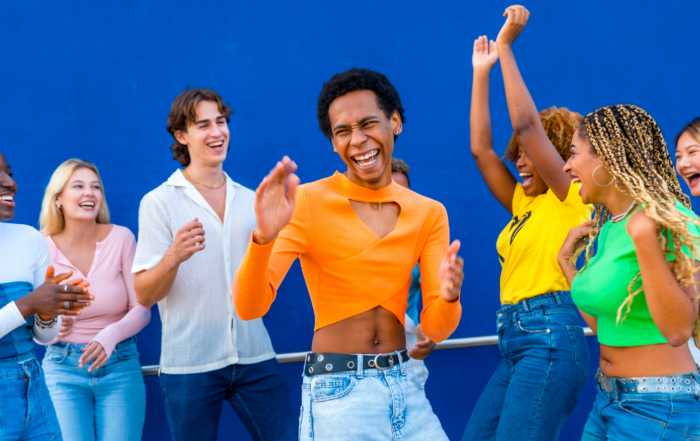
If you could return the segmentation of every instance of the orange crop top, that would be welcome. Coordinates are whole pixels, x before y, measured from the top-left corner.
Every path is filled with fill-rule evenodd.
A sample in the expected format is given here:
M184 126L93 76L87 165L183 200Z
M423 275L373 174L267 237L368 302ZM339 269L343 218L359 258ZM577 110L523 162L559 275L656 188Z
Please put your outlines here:
M421 317L424 332L434 341L439 342L448 338L458 325L461 314L460 301L449 302L442 300L438 278L438 268L449 246L449 230L447 213L443 205L393 183L379 190L371 190L355 184L337 171L332 177L299 186L296 196L296 206L291 220L274 241L260 247L251 240L245 256L236 274L232 289L236 311L244 321L261 317L268 311L275 298L277 290L294 260L299 257L316 317L315 330L380 306L392 312L403 325L412 271L418 261L422 278L423 309ZM400 207L399 218L393 230L382 239L375 235L354 212L349 200L365 202L396 202Z

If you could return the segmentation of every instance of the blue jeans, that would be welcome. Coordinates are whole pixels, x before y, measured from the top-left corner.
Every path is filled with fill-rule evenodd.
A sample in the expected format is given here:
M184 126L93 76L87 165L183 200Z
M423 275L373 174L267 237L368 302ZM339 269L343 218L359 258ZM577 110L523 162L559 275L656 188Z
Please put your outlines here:
M579 393L585 385L590 367L590 354L583 330L579 325L578 312L569 293L560 291L541 295L504 307L497 312L499 345L504 358L485 388L468 423L462 441L483 440L531 440L544 441L557 440L561 429L577 402Z
M88 365L78 370L78 361L86 344L76 344L60 342L48 347L43 362L47 383L56 411L66 441L106 441L141 440L145 417L145 408L146 396L135 336L119 343L106 363L98 369L87 373Z
M0 360L0 440L6 441L20 441L24 440L39 441L62 440L61 431L41 367L32 352Z
M700 370L689 374L666 377L648 377L620 379L611 379L606 383L601 381L601 373L598 374L598 393L584 430L582 441L602 441L613 440L620 441L683 440L700 441Z
M276 359L269 360L253 364L236 364L209 372L193 374L160 374L160 383L172 438L176 441L216 441L219 422L224 400L229 402L255 441L262 440L296 440L296 420L292 406L290 392L285 378Z
M355 365L361 368L357 371L353 371L312 376L304 376L302 386L302 405L299 430L299 440L325 440L428 441L443 441L447 438L425 395L422 383L414 373L410 362L401 362L388 369L362 369L363 363L359 355Z

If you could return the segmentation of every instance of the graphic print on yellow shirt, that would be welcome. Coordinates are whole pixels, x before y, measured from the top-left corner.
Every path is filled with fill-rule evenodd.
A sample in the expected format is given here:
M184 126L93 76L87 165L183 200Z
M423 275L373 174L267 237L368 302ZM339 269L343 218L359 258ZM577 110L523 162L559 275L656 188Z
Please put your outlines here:
M517 183L512 202L513 219L508 223L499 236L496 244L499 259L502 265L501 282L501 304L510 304L545 293L571 290L557 262L557 255L569 230L590 219L594 208L582 202L579 194L580 184L571 184L566 200L561 202L550 189L546 193L533 197L526 196L520 183Z

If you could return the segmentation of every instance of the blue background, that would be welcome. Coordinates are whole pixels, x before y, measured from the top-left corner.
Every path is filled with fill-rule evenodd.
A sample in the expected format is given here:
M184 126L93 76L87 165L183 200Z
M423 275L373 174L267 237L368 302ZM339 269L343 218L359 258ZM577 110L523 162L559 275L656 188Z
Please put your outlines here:
M469 154L469 111L472 79L471 52L474 39L483 33L494 39L503 23L502 13L507 2L419 1L353 3L318 1L290 2L129 1L113 2L29 2L5 0L0 7L0 39L3 43L0 77L0 147L5 153L19 182L16 222L37 226L41 199L51 173L64 160L75 157L95 162L102 172L113 221L137 233L137 212L141 197L164 181L178 165L168 151L172 140L164 129L171 101L187 87L212 87L236 110L230 123L231 149L224 168L237 182L254 189L276 160L287 154L297 162L302 183L325 177L344 166L316 125L316 99L323 83L335 73L354 67L368 67L385 73L401 94L407 120L394 153L411 164L413 190L443 202L448 209L453 238L461 239L466 263L462 321L453 338L494 334L500 271L494 240L510 217L488 192ZM652 113L670 142L682 126L699 113L698 2L532 1L527 5L532 14L527 28L515 45L516 57L538 107L563 106L585 114L607 104L632 103ZM501 358L496 346L435 352L427 361L431 374L427 386L427 395L451 439L459 439L483 386ZM312 337L312 309L299 267L295 264L265 321L278 353L308 350ZM144 440L166 440L169 434L157 377L147 377L148 405ZM495 147L502 151L511 135L499 66L492 72L492 109ZM578 440L595 391L591 378L560 439ZM160 344L160 324L157 314L138 339L143 364L157 364ZM250 439L228 404L221 420L220 439ZM300 405L300 364L283 365L296 406ZM596 339L589 339L593 360L598 354Z

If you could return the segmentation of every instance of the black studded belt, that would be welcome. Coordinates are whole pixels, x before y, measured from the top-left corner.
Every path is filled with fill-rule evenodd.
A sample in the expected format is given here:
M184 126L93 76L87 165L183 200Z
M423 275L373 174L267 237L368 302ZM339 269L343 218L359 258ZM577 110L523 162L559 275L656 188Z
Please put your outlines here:
M384 370L408 361L410 358L406 349L402 351L386 354L355 354L351 355L347 354L325 353L309 353L306 357L304 369L304 374L308 376L352 371L356 371L361 357L363 369L375 369Z

